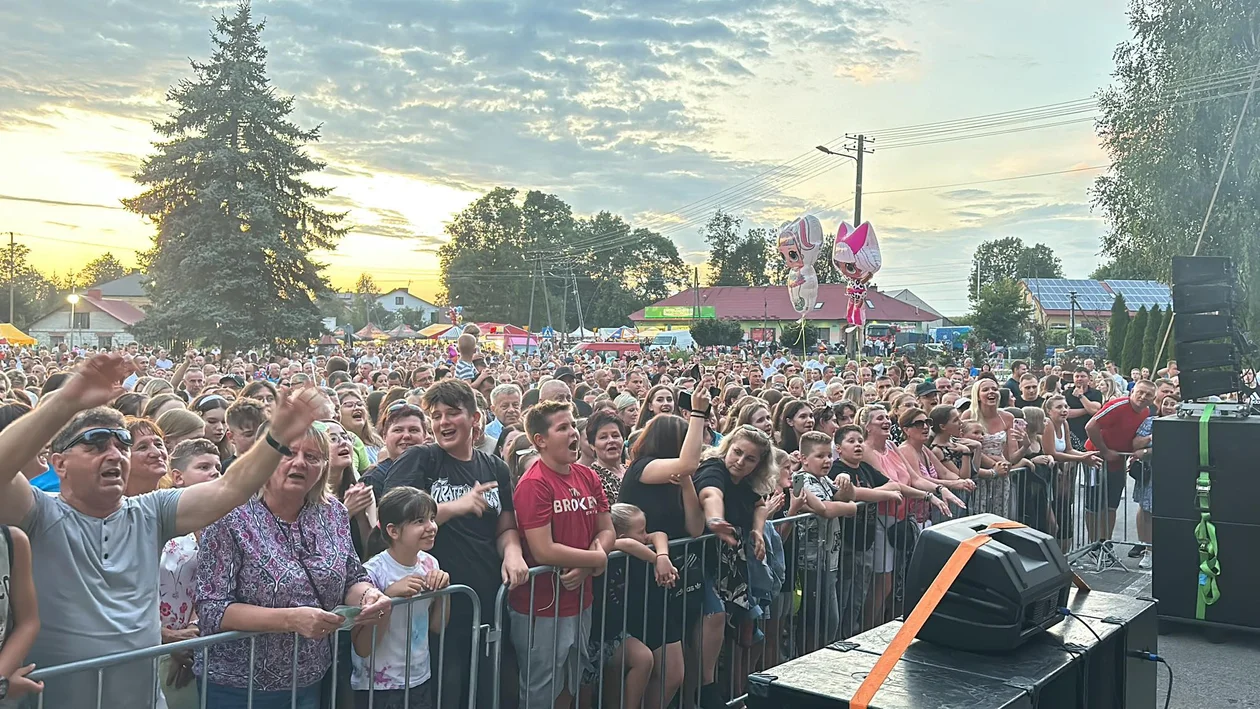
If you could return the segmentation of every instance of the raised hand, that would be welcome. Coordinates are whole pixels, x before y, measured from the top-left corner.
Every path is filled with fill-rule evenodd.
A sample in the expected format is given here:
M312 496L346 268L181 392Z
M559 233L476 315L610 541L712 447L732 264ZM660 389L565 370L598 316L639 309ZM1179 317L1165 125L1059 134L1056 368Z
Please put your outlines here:
M72 402L79 410L83 410L108 404L124 391L122 381L131 374L131 365L121 354L97 354L84 362L57 392L58 400Z
M304 436L314 422L319 420L327 399L317 387L310 385L287 392L280 392L276 402L269 431L270 435L280 443L286 445Z

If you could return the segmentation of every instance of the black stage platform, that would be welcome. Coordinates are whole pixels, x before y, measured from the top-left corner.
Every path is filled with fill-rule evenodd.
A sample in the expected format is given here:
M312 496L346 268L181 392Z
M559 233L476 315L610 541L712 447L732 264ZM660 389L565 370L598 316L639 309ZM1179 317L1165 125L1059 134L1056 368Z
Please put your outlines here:
M1068 618L1015 651L990 656L954 650L922 641L914 641L871 702L870 709L1068 709L1072 707L1150 709L1156 702L1156 664L1126 656L1126 650L1157 652L1157 615L1153 602L1103 592L1080 593L1073 589L1067 606L1081 619ZM852 696L902 625L896 620L850 639L749 677L747 707L846 709ZM1101 644L1089 628L1102 638Z

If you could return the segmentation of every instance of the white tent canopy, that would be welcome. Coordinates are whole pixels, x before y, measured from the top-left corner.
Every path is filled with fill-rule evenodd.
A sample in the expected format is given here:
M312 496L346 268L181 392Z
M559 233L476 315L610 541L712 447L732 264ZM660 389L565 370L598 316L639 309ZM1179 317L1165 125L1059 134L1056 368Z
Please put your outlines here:
M570 338L574 338L585 339L595 337L595 332L583 328L579 328L568 334Z

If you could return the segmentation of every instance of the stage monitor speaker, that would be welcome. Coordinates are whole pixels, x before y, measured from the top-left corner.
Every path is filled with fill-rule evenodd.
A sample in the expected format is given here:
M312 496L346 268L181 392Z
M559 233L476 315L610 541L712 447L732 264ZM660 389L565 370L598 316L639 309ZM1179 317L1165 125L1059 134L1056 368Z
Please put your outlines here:
M1232 311L1237 304L1236 299L1237 290L1231 282L1215 284L1186 286L1182 285L1175 285L1172 289L1173 308L1179 314L1186 314L1224 312Z
M1054 537L1028 527L986 531L993 523L1008 521L993 514L980 514L932 525L920 534L906 576L906 608L914 607L960 544L979 533L991 534L993 540L978 548L916 637L927 641L975 652L1002 652L1011 650L1062 620L1057 610L1065 604L1072 577L1070 567Z
M1200 285L1216 283L1234 283L1237 279L1237 272L1230 258L1226 257L1198 256L1175 256L1172 260L1172 282L1177 285Z

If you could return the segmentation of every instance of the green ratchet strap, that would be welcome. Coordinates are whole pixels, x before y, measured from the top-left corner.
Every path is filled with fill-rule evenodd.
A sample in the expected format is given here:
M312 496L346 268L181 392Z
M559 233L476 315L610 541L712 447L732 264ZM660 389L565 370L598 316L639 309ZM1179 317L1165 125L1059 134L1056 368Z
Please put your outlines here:
M1199 551L1199 567L1196 612L1196 619L1205 620L1206 607L1214 604L1221 598L1217 578L1220 574L1220 566L1217 557L1217 541L1215 527L1211 521L1210 504L1211 481L1209 462L1209 423L1215 408L1215 404L1207 404L1199 420L1199 471L1196 483L1196 502L1200 515L1200 522L1196 525L1195 534Z

